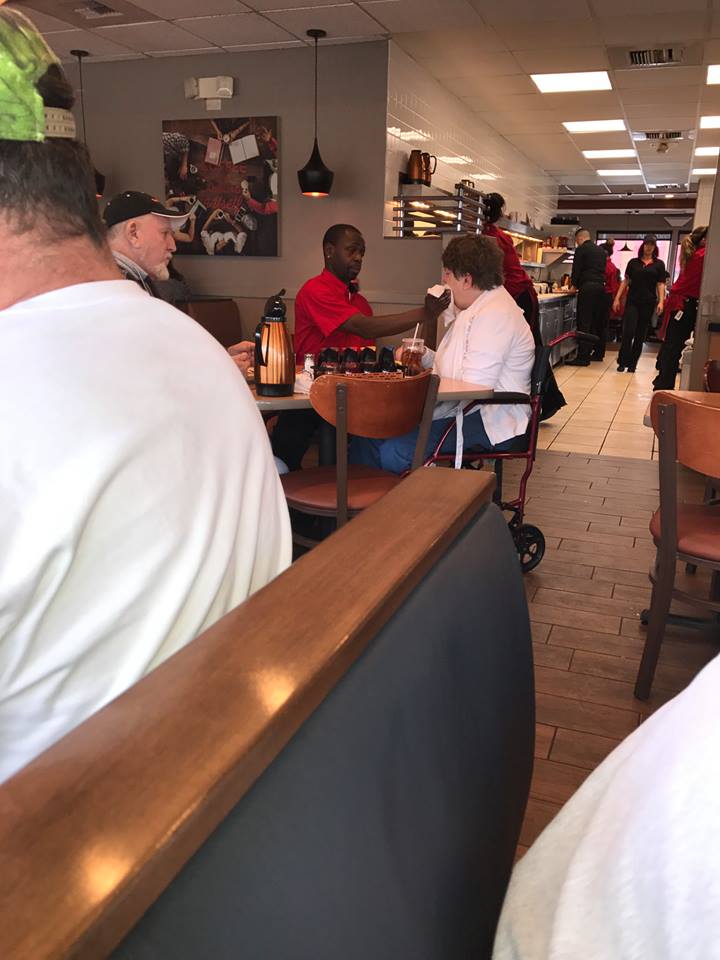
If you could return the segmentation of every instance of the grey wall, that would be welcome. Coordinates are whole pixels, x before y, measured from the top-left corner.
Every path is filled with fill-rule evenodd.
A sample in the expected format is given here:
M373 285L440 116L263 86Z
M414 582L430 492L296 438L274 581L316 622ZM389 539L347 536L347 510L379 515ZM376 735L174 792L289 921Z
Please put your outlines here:
M322 268L321 236L334 221L356 223L366 237L368 249L360 282L369 300L388 304L418 302L427 287L438 279L441 246L437 239L397 240L382 238L387 93L387 42L320 47L319 140L324 160L336 175L331 197L311 200L300 195L295 171L306 163L312 146L312 96L313 54L311 48L90 64L84 66L88 141L96 165L107 177L107 196L126 188L163 194L161 124L163 120L221 116L276 115L280 117L280 254L278 258L217 259L182 256L177 263L196 293L263 299L284 285L292 297L304 281ZM225 103L220 113L207 113L204 101L186 101L183 92L184 77L231 75L236 79L236 96ZM76 79L72 64L67 71Z

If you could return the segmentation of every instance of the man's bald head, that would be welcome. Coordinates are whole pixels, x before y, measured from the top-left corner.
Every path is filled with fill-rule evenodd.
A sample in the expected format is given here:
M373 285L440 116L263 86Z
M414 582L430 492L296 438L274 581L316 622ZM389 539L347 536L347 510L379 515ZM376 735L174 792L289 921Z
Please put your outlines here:
M579 246L591 239L590 231L585 228L581 228L575 232L575 240L576 246Z

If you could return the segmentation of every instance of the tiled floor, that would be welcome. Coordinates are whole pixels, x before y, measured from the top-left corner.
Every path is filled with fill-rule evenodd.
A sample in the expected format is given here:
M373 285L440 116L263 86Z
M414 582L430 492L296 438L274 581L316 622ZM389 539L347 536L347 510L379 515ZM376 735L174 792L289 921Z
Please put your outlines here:
M639 621L639 611L649 605L650 587L647 576L654 550L648 531L648 520L658 501L657 464L648 460L594 457L555 450L540 452L529 485L526 520L543 529L548 547L540 566L525 578L533 628L537 703L537 732L535 772L519 852L523 852L602 758L641 723L646 716L686 686L693 676L719 649L713 637L690 629L669 628L651 698L646 704L633 698L633 686L646 632ZM701 499L701 480L684 480L684 495L689 499ZM683 569L679 578L699 591L707 588L707 579L700 573L689 579ZM506 470L506 493L511 495L518 469L513 462Z
M635 374L617 372L617 344L610 344L604 361L591 363L588 367L559 366L556 370L556 377L567 402L566 406L547 422L541 424L538 445L539 449L625 457L650 460L653 455L653 431L643 425L643 417L652 393L652 381L655 375L656 345L646 344Z

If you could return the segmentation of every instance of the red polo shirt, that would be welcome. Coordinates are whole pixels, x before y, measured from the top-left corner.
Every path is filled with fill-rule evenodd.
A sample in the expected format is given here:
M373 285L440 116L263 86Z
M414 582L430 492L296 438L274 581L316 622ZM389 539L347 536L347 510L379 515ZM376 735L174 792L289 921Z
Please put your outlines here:
M325 268L322 273L306 282L297 294L295 306L295 349L298 362L302 362L305 354L317 354L326 347L344 348L348 347L359 348L373 345L373 341L348 333L340 328L350 317L358 313L372 317L372 309L366 299L358 293L351 293L347 285Z

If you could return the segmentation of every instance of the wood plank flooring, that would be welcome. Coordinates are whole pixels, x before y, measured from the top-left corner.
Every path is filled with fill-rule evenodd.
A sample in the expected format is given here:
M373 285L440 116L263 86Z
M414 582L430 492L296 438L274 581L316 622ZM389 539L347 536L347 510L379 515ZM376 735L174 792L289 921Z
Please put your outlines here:
M548 544L543 562L524 578L533 626L537 704L536 761L528 807L518 850L520 856L596 766L649 715L686 686L719 649L713 637L697 630L673 628L668 630L652 694L647 704L634 699L633 687L646 633L638 618L651 599L648 572L655 551L647 529L650 517L658 503L657 461L614 458L550 450L540 451L528 488L526 520L542 529ZM683 496L689 500L701 500L703 482L689 476L683 479ZM505 495L513 495L521 466L511 461L505 469ZM701 571L690 579L682 569L677 578L701 593L708 585Z

